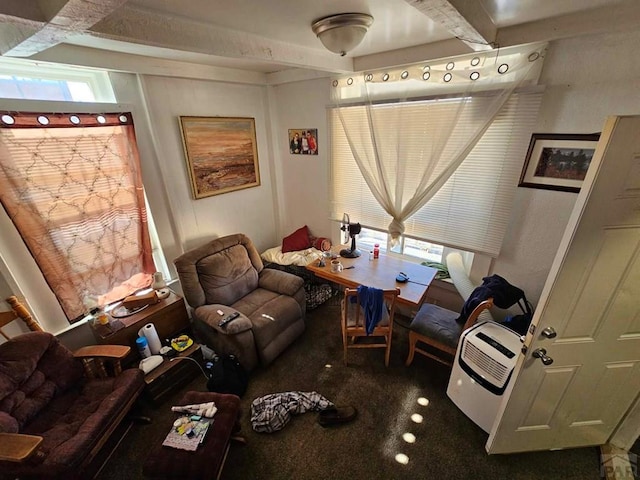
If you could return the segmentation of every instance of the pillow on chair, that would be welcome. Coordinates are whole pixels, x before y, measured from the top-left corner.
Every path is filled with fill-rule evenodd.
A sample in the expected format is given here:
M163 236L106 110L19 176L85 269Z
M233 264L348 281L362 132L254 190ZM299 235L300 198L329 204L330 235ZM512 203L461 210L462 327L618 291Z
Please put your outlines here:
M311 246L311 240L310 240L308 227L305 225L283 239L282 246L282 253L285 253L293 251L305 250Z

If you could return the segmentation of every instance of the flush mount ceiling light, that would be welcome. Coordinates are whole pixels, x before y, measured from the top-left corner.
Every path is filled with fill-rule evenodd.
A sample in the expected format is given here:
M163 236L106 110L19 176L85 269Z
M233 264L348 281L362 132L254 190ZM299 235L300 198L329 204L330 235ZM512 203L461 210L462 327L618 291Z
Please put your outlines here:
M314 22L311 27L313 31L327 49L342 56L360 44L364 37L369 27L373 22L373 17L367 14L357 13L343 13L322 18Z

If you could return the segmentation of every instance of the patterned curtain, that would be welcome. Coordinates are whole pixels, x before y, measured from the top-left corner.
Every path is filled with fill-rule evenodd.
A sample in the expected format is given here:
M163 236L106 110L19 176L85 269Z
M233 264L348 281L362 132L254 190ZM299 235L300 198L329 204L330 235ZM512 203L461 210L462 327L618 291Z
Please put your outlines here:
M97 297L101 305L114 301L150 284L154 270L138 151L131 114L68 114L0 112L0 201L19 232L70 321L76 321L86 314L86 300L88 296Z

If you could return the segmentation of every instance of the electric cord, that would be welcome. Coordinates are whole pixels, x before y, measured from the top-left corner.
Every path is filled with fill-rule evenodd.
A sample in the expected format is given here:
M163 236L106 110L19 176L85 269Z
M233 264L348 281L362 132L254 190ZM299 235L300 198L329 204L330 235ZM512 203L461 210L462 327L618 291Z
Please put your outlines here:
M431 285L414 281L410 279L410 277L403 272L400 272L399 276L400 276L405 279L402 281L405 282L412 283L416 284L429 287ZM399 281L401 281L399 277L398 280Z
M170 362L173 362L175 360L183 360L185 359L190 360L196 363L200 369L206 379L208 380L209 378L204 370L198 361L190 357L175 357L170 359Z

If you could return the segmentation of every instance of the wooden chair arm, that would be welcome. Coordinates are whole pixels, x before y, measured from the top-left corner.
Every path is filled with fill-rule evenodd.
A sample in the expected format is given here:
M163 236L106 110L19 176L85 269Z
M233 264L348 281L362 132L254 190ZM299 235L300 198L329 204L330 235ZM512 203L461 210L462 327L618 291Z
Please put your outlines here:
M86 376L89 378L105 378L109 375L105 363L105 359L113 360L113 375L116 376L120 374L122 370L120 361L130 352L131 348L127 346L115 345L92 345L82 347L73 353L74 357L82 360Z
M494 306L494 298L488 298L477 305L475 309L472 311L464 325L462 331L466 330L476 323L479 316L482 311L490 309Z
M0 433L0 460L14 462L18 463L23 461L33 454L43 440L43 437L37 436L13 433Z
M124 358L130 352L131 348L127 346L117 345L91 345L82 347L73 353L74 357L79 358L84 358L101 357L112 358L120 360Z

